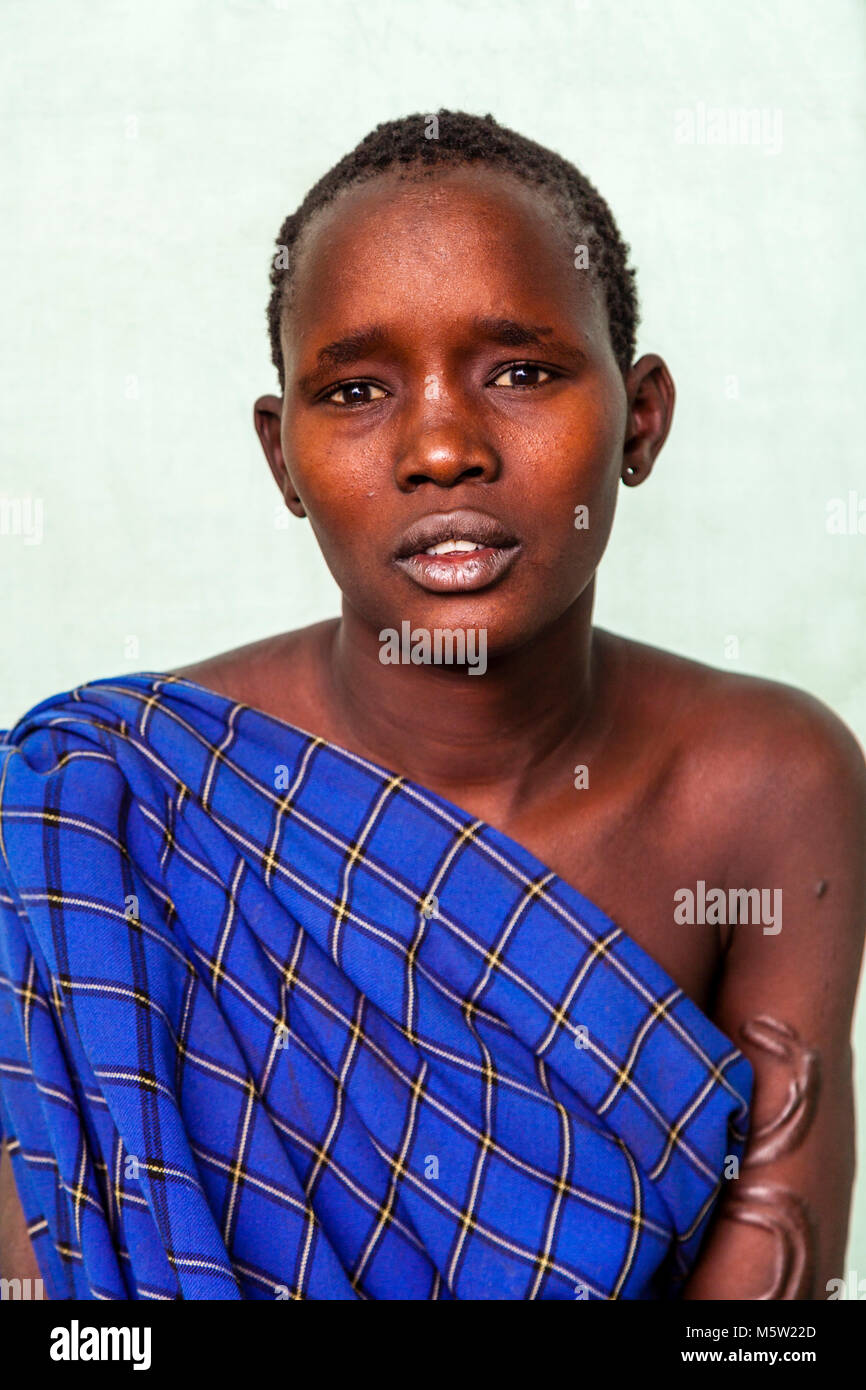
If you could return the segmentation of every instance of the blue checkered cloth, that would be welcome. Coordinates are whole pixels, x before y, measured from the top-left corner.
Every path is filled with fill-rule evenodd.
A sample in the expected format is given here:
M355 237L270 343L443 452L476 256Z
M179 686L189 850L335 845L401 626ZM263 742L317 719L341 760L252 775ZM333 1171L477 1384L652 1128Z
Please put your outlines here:
M171 675L140 673L92 682L39 703L3 735L0 753L0 1121L46 1292L51 1299L674 1299L692 1265L723 1186L726 1155L742 1158L754 1077L748 1060L623 930L514 841L428 790L287 723Z

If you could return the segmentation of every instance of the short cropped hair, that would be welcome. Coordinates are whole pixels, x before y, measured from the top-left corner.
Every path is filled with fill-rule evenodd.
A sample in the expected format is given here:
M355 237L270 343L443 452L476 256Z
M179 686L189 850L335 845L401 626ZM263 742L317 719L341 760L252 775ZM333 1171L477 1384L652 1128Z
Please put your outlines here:
M441 109L434 115L415 114L380 124L312 187L297 210L286 218L278 232L270 273L271 293L267 311L272 360L278 374L281 390L285 391L285 372L280 335L282 315L290 299L296 242L313 215L333 201L339 193L400 166L426 174L436 172L436 166L457 167L477 163L508 171L528 185L546 192L564 216L570 232L587 248L587 268L604 292L613 352L623 375L632 365L639 314L634 270L628 266L629 246L624 242L609 207L587 178L569 161L545 147L497 123L491 114L484 117Z

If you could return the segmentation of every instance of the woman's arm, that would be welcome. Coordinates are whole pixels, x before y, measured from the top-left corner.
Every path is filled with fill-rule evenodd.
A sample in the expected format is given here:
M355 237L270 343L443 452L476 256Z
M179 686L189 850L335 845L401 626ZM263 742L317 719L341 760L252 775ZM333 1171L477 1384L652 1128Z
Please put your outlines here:
M5 1143L0 1143L0 1279L39 1280L41 1275L27 1231L26 1221L18 1196L12 1169L11 1160Z
M853 1070L850 1032L866 922L866 769L858 746L843 725L819 705L797 701L776 710L772 731L773 763L750 796L743 796L741 851L730 872L728 887L765 887L781 909L781 931L744 921L734 929L712 1017L746 1053L755 1070L752 1127L740 1175L729 1183L683 1295L687 1299L825 1299L828 1281L843 1274L855 1160Z

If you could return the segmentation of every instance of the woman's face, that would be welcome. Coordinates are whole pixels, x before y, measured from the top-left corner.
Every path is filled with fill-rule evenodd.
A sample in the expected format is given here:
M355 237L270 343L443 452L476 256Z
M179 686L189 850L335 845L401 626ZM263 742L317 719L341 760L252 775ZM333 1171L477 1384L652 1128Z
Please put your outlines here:
M520 646L561 616L589 584L603 552L612 522L629 416L629 400L612 350L604 301L588 270L575 268L575 251L561 219L543 197L505 173L476 165L409 182L391 171L343 194L308 226L297 249L292 300L281 327L286 379L279 434L262 439L288 500L299 498L347 604L370 628L484 628L490 655Z

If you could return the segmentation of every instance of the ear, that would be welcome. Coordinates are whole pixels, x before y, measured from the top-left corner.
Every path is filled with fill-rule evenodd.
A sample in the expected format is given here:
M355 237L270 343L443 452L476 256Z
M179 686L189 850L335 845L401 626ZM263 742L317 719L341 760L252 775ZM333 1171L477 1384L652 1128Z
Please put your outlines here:
M282 398L265 394L257 399L254 406L254 424L272 474L289 510L298 517L304 517L306 513L293 485L282 451L281 434Z
M625 382L628 405L628 422L623 454L622 479L627 486L636 486L648 477L656 457L664 444L671 425L675 400L675 387L664 360L654 354L643 355L631 368Z

